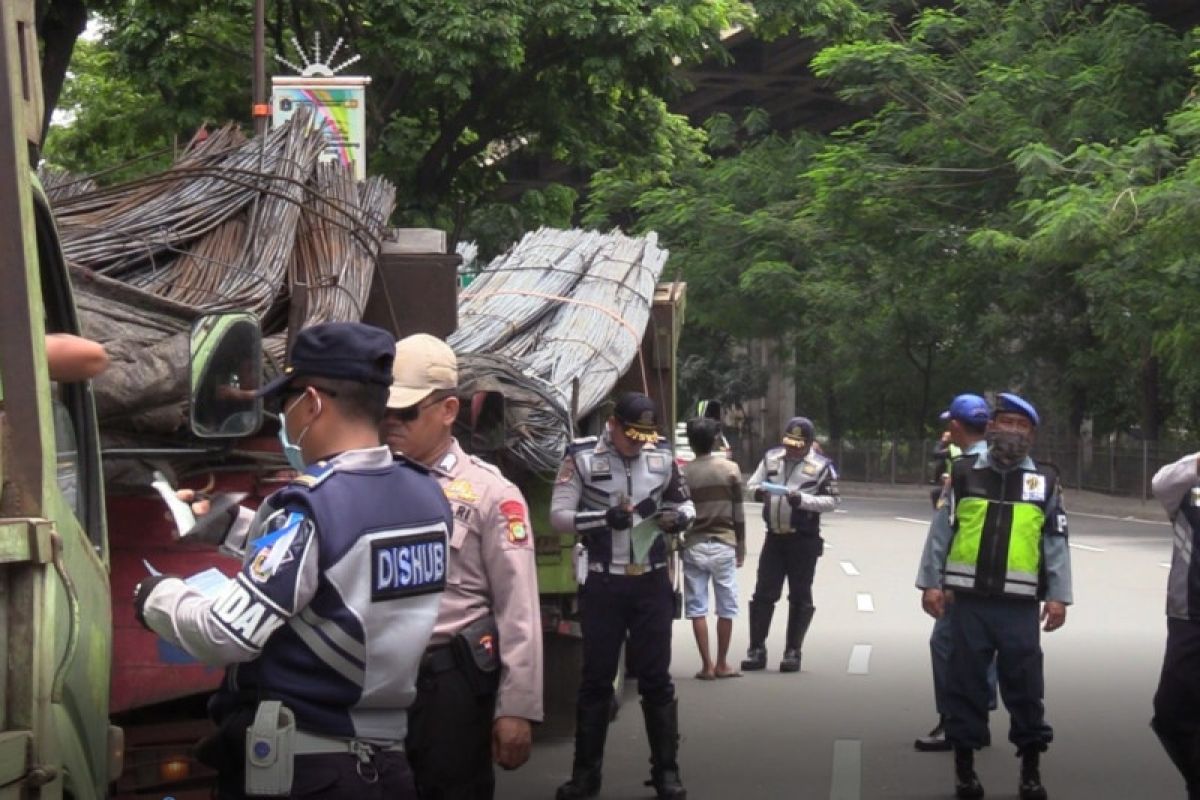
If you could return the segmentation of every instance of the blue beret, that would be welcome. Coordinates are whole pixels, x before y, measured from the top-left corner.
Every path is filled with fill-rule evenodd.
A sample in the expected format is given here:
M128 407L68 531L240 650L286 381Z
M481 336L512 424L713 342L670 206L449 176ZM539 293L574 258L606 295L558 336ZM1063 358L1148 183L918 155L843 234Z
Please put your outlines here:
M993 416L1000 413L1016 413L1021 414L1029 418L1036 428L1040 423L1040 418L1034 406L1024 399L1014 393L999 393L997 397Z

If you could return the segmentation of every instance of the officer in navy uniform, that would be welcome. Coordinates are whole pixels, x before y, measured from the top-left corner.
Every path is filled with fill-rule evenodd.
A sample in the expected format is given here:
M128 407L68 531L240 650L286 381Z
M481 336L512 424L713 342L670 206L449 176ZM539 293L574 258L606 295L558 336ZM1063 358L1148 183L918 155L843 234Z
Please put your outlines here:
M812 422L804 417L793 417L787 424L781 445L768 450L747 484L756 501L762 502L767 534L759 561L755 591L749 605L750 646L741 666L745 671L765 669L767 657L766 642L775 606L781 595L784 577L789 581L789 609L784 652L779 668L781 672L799 672L801 667L801 646L815 612L811 591L817 560L823 553L823 540L820 536L820 514L833 511L840 502L836 471L831 461L813 449L814 429ZM775 492L764 488L764 483L778 487Z
M627 665L637 677L651 754L651 783L659 798L686 798L677 763L678 734L677 703L669 670L674 599L667 567L669 551L665 535L683 532L695 517L694 508L668 443L658 435L658 420L654 402L644 394L632 393L621 396L602 436L576 440L570 447L556 481L551 508L551 524L556 532L581 534L586 545L586 581L580 591L583 640L583 673L578 695L575 752L571 779L557 790L556 800L576 800L594 797L600 790L603 755L621 649L628 639Z
M1200 540L1200 453L1193 453L1161 468L1155 475L1152 482L1154 495L1163 505L1171 521L1174 535L1171 566L1167 584L1167 641L1159 683L1153 701L1154 714L1151 725L1165 750L1184 779L1189 800L1200 800L1200 577L1197 566Z
M1016 394L999 393L986 432L987 452L958 459L952 464L947 513L936 515L930 527L918 576L923 609L935 618L945 617L950 604L954 607L949 619L951 641L945 697L945 734L954 747L956 798L983 798L984 790L974 768L974 752L988 743L988 668L995 659L1001 696L1011 718L1009 738L1021 759L1018 793L1020 800L1045 800L1048 794L1040 779L1040 757L1053 739L1053 730L1045 720L1043 654L1040 644L1039 619L1048 633L1063 627L1072 597L1071 567L1066 517L1056 468L1028 456L1041 418L1032 404Z
M302 474L268 498L252 518L242 569L216 596L207 596L177 577L159 576L143 581L135 591L135 610L145 626L206 664L228 665L225 681L209 704L220 731L202 747L202 760L218 768L221 799L263 795L366 799L417 798L413 778L403 750L408 707L414 699L418 665L434 625L446 578L451 511L440 488L424 469L394 456L378 437L391 382L394 341L386 331L357 323L328 323L299 332L286 371L260 393L280 399L280 439L289 462Z

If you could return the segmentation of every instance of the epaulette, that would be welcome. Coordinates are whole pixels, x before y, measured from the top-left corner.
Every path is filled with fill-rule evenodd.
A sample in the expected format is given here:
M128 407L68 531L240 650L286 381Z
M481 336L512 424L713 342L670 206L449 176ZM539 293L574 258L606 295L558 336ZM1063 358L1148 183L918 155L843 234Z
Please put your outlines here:
M328 477L337 471L331 461L319 461L308 466L304 472L293 479L289 484L300 486L310 490L315 488L325 481Z
M473 464L494 475L510 485L516 485L505 476L498 466L474 455L469 455L469 458Z
M1035 465L1043 469L1048 470L1053 472L1055 478L1058 478L1061 474L1061 470L1054 462L1048 461L1044 461L1035 459L1034 461Z
M400 452L393 452L393 458L394 462L417 470L423 474L432 474L434 471L430 467L415 460Z
M673 448L670 442L666 437L660 436L655 444L656 449L662 450L666 450L670 451L674 449Z
M764 458L778 454L786 452L786 447L781 445L777 445L767 449L764 454Z
M568 447L568 453L571 454L584 450L594 448L599 441L597 436L589 436L578 438L573 440Z

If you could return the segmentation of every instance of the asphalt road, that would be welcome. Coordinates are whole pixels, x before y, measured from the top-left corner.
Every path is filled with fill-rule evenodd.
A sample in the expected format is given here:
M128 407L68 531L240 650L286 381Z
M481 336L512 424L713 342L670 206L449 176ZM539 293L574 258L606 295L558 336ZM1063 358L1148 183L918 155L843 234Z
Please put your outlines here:
M927 643L932 621L922 613L913 580L930 513L927 500L850 497L823 524L828 548L818 567L814 590L817 612L804 647L802 674L778 674L786 606L781 602L769 642L770 670L735 679L704 683L693 678L700 664L688 622L675 623L672 670L680 702L682 774L692 800L930 798L953 797L952 755L914 752L912 741L935 723ZM1184 797L1183 786L1147 725L1165 641L1164 595L1170 549L1169 528L1163 523L1070 513L1075 599L1063 629L1044 636L1047 717L1057 737L1043 761L1043 780L1054 800L1092 800ZM648 776L648 753L640 711L632 685L617 721L610 727L601 797L622 800L654 797L642 783ZM567 737L540 736L530 762L518 771L498 775L498 799L553 798L555 787L569 776L573 742ZM1002 708L991 716L994 746L979 753L976 766L989 797L1016 797L1018 762L1007 739L1008 715ZM749 527L748 560L739 577L743 614L735 624L732 659L741 659L748 641L743 609L751 593L763 531L757 519Z

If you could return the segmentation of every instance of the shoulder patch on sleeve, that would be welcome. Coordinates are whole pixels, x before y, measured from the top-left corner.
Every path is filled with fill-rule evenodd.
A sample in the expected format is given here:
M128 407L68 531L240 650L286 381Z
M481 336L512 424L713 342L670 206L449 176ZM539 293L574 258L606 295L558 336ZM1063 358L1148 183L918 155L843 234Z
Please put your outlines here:
M577 469L574 457L569 454L564 460L560 467L555 480L556 484L565 484L571 482L577 473Z
M525 504L518 499L509 499L499 503L499 511L506 519L506 533L508 541L513 544L527 544L530 540L526 509Z

